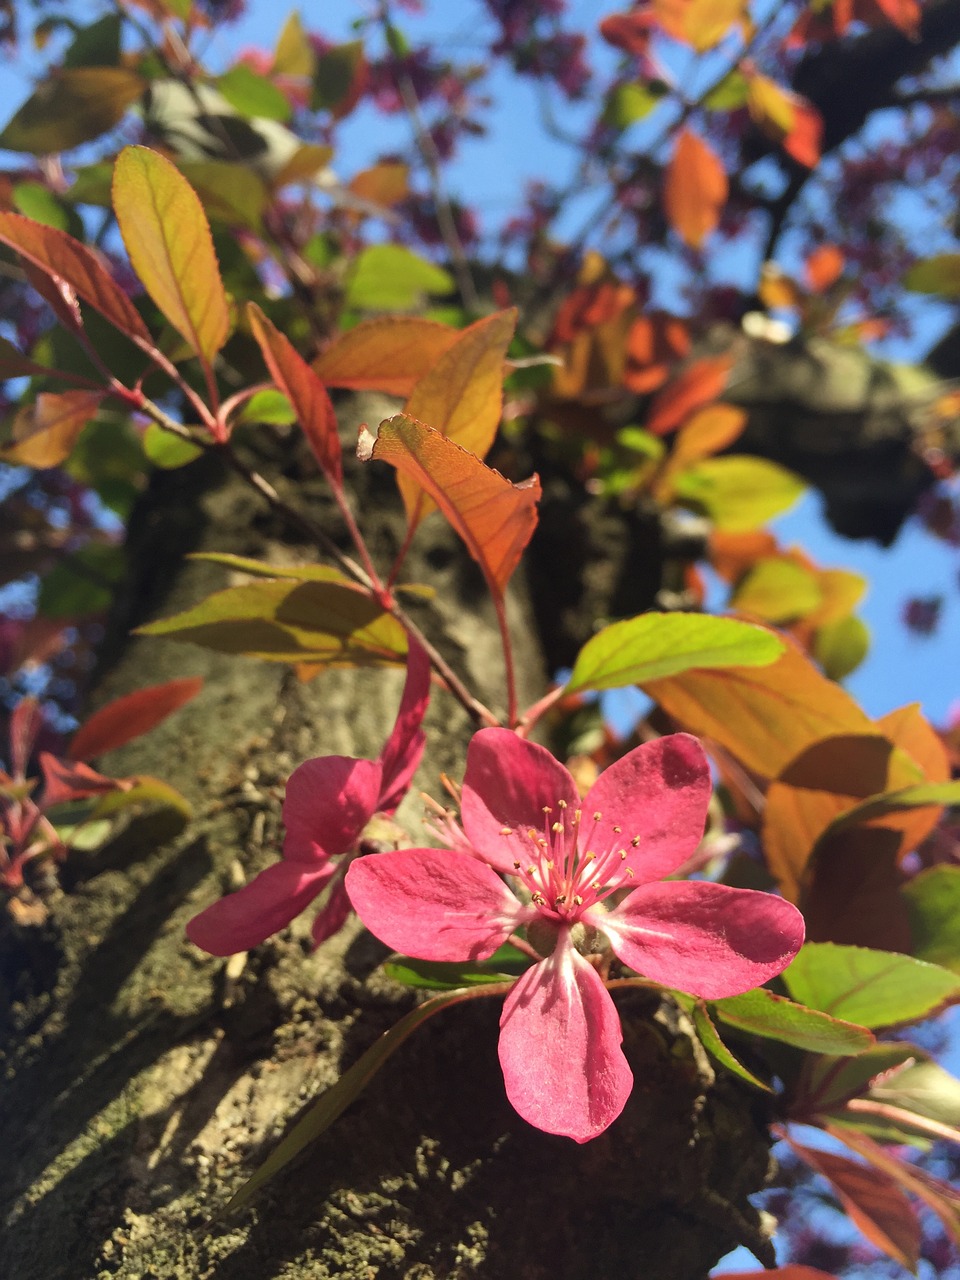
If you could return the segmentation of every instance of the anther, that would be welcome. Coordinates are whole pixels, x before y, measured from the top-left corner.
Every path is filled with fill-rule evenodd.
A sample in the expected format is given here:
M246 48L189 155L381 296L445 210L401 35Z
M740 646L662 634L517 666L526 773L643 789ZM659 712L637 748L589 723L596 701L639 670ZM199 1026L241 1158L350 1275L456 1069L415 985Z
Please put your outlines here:
M602 819L602 812L596 811L593 815L594 822L600 822Z
M513 866L515 870L520 871L522 868L522 864L518 861L514 861Z
M556 897L555 901L555 905L559 907L565 904L566 900L566 895L562 894Z
M508 836L513 834L513 829L509 827L505 826L500 829L499 835L504 836Z
M542 811L544 814L548 814L552 812L552 807L548 805L542 806Z
M576 906L580 906L583 902L583 897L580 894L574 895L573 901Z
M626 860L627 854L624 849L618 850L621 861Z
M538 906L542 906L546 904L546 900L542 894L536 891L532 896L533 903Z
M568 806L567 802L562 799L558 801L558 806L561 810L565 810Z
M561 822L558 821L553 823L551 827L551 831L555 834L561 833L563 830L563 826Z
M632 868L628 867L625 873L628 878L634 878L635 873Z
M619 834L622 832L622 828L618 825L611 828L615 834Z
M631 838L631 843L634 848L638 847L640 843L640 836L635 836Z

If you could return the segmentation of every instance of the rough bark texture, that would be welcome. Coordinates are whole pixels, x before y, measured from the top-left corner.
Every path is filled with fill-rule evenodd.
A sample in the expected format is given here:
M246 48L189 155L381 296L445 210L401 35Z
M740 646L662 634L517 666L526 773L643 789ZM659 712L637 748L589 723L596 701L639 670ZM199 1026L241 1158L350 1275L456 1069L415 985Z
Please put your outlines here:
M292 1119L415 1000L377 971L385 951L356 924L311 954L306 919L252 952L240 970L202 954L183 938L189 916L277 856L283 783L298 761L318 753L376 754L391 722L401 683L399 673L332 671L303 686L283 668L157 640L125 638L131 625L186 606L223 583L223 570L180 558L200 546L293 560L303 553L240 483L201 466L156 481L130 532L135 576L107 645L96 703L173 675L204 674L203 694L158 730L101 762L110 772L159 774L189 795L197 815L184 829L163 813L134 819L96 854L72 856L46 928L6 930L0 942L5 1020L0 1121L6 1140L2 1172L7 1223L0 1249L0 1273L23 1280L339 1278L570 1280L696 1280L740 1238L763 1239L747 1195L763 1185L769 1165L763 1103L737 1081L717 1077L674 1006L646 995L620 998L637 1085L625 1114L606 1135L584 1147L531 1130L507 1106L496 1057L497 1000L451 1009L425 1026L335 1127L237 1219L211 1223L211 1217L272 1147ZM423 615L452 658L496 704L502 681L499 648L475 573L436 521L411 572L440 591ZM437 693L429 715L430 747L418 784L435 790L440 770L459 776L470 726L452 699ZM381 551L398 533L390 479L371 470L362 477L364 515L374 516ZM542 689L537 647L520 597L513 601L528 694ZM418 804L410 801L400 813L417 830ZM376 421L377 405L359 409Z

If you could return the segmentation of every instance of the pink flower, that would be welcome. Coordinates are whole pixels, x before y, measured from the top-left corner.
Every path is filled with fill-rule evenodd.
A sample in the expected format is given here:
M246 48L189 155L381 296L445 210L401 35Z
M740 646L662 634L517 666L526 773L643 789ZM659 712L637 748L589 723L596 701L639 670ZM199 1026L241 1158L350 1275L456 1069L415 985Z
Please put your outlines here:
M493 727L477 733L469 746L462 798L462 831L451 826L452 850L410 849L365 857L350 865L345 884L355 910L374 934L391 947L422 960L447 961L486 959L520 927L543 958L523 973L504 1002L499 1051L507 1094L518 1113L536 1127L584 1142L600 1134L620 1113L632 1088L633 1076L621 1049L622 1033L616 1009L596 967L581 953L599 950L595 931L602 931L622 963L660 984L713 1000L750 990L785 969L803 941L803 918L793 906L773 895L698 881L656 882L675 872L694 852L702 836L711 787L707 761L697 739L681 733L638 747L605 771L581 803L571 775L545 749ZM503 879L505 874L518 886L515 894Z
M311 759L294 771L287 783L283 814L286 830L281 861L265 869L242 889L218 901L190 920L185 931L195 944L214 955L227 955L252 948L287 925L327 888L330 896L313 923L312 934L317 945L340 929L351 907L343 887L345 864L330 860L354 849L366 824L376 811L392 815L406 792L423 752L425 737L421 725L429 698L430 664L422 648L410 642L406 683L394 728L377 761L334 756Z

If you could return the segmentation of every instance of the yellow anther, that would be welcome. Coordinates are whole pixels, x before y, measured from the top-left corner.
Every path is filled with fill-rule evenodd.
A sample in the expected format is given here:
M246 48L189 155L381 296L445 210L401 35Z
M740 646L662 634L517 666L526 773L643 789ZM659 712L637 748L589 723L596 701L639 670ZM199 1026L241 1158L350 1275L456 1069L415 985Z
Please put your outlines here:
M545 865L548 871L552 871L555 865L553 860L548 860Z
M628 867L625 873L628 878L634 878L635 873L633 869Z
M585 862L589 862L596 859L596 854L592 851L588 850L583 856Z
M631 838L631 843L634 848L638 847L640 843L640 836L635 836Z
M520 861L514 861L513 865L515 870L519 871L522 869Z
M568 806L565 800L562 799L558 801L558 806L561 810L565 810Z
M532 900L536 906L545 906L546 900L542 894L537 892L532 895Z
M619 834L622 832L622 828L618 825L615 825L612 829L615 834Z
M542 806L542 811L544 814L548 814L552 812L552 807L548 805Z
M593 815L594 822L598 822L602 820L602 814L600 811L596 811Z
M557 821L552 824L551 831L556 834L560 833L564 830L561 822Z
M536 872L536 868L534 864L530 864L526 869L526 875L532 875Z
M513 829L507 826L505 826L500 829L500 836L508 836L514 834Z
M582 905L583 899L581 895L577 894L578 895L574 895L573 901L576 906Z
M626 860L627 854L624 849L619 849L619 854L621 861Z

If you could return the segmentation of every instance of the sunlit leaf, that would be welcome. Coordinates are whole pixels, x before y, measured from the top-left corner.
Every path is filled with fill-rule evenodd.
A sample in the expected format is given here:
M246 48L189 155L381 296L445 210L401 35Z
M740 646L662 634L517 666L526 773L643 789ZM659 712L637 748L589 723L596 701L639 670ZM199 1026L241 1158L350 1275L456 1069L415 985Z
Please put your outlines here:
M360 200L385 208L389 208L404 199L409 193L409 165L396 161L384 161L355 175L348 184L348 190Z
M634 123L647 117L665 97L665 88L653 82L630 82L616 85L608 97L603 112L603 123L617 130L624 130Z
M262 179L249 165L218 160L178 160L177 166L198 195L208 218L231 226L239 226L257 230L261 228L263 212L270 198L268 190Z
M845 263L844 253L837 245L825 244L817 247L807 257L804 268L809 287L815 293L822 293L831 287L842 274Z
M176 469L193 461L201 455L203 450L200 446L163 428L156 423L149 423L141 440L145 455L154 465L162 469Z
M189 641L219 652L238 654L275 661L302 662L334 666L379 665L403 662L406 651L406 634L402 626L361 591L344 581L293 581L276 580L254 582L221 590L187 611L142 626L137 633Z
M345 299L347 306L370 310L405 311L420 305L427 294L446 295L454 292L455 284L450 274L402 246L381 244L370 246L360 252L354 261L347 284Z
M128 808L149 804L172 809L182 814L186 820L194 816L191 804L178 790L165 781L146 775L141 775L124 781L131 784L121 790L113 791L99 798L93 810L93 817L98 818L107 817Z
M313 110L329 109L334 119L340 119L351 111L361 95L367 74L367 70L362 41L358 40L328 47L316 56L313 78L313 91L311 106Z
M418 382L458 340L461 331L420 317L383 316L364 321L341 336L312 363L314 369L326 385L357 390L372 389L403 397L409 396Z
M247 573L255 577L304 581L345 582L343 574L337 569L331 566L315 564L279 566L230 553L208 552L199 552L190 554L190 559L215 563L239 572Z
M291 112L290 104L283 92L268 77L258 74L247 64L238 62L214 81L216 87L232 108L242 116L253 119L260 118L283 122L289 119Z
M915 292L951 298L960 296L960 253L945 253L922 260L908 271L902 282L905 288Z
M683 128L677 138L674 152L665 174L663 193L664 209L670 225L687 245L699 250L711 232L715 230L727 199L729 186L727 176L719 157L699 135L689 128Z
M567 688L568 694L588 689L599 690L643 684L693 669L767 666L784 652L783 642L770 631L738 620L691 613L651 613L608 625L588 641L578 655Z
M287 17L279 35L274 55L273 70L275 74L301 78L309 78L313 76L316 58L315 52L304 29L298 12L294 10Z
M725 1068L746 1081L753 1086L768 1093L772 1092L771 1087L747 1069L735 1056L722 1039L705 1005L700 1001L690 1001L689 1012L694 1024L697 1035L706 1051Z
M116 159L113 186L114 210L132 265L158 308L196 353L209 362L225 343L230 327L229 310L208 225L200 200L178 169L155 151L139 146L125 148Z
M536 526L540 486L536 476L520 484L513 484L462 447L435 430L402 414L382 422L377 437L363 430L357 452L364 462L372 458L389 463L421 485L436 503L482 569L492 592L501 597Z
M418 381L404 409L404 413L440 432L482 460L493 443L502 416L504 361L516 325L517 313L512 309L485 317L460 333L456 341ZM398 479L409 523L414 527L435 508L434 501L419 483L404 473Z
M736 455L704 459L676 476L674 485L677 496L682 500L704 509L720 530L743 531L754 529L793 506L807 486L799 477L779 465L758 457Z
M129 298L107 272L91 250L65 233L35 222L21 215L0 211L0 241L17 252L47 274L61 277L85 300L121 331L149 343L149 331Z
M782 977L793 1000L843 1019L871 1028L889 1027L918 1021L960 997L960 977L938 966L901 954L830 943L808 943L801 950Z
M19 109L0 133L0 148L39 155L59 153L99 137L117 125L130 107L144 93L145 81L129 68L102 66L79 66L62 69L39 84L32 95Z
M738 611L775 624L783 624L811 614L823 601L816 574L791 559L771 557L760 561L739 584L731 600L731 606Z
M197 695L204 683L200 677L178 679L142 689L114 700L93 714L80 726L71 739L66 753L74 760L86 760L122 746L147 732Z
M339 486L342 482L342 457L335 412L326 389L313 369L254 303L249 303L247 311L249 322L271 376L279 389L285 394L295 409L300 425L321 468L332 484Z
M104 397L102 392L77 390L58 393L40 393L34 403L21 408L14 419L12 443L0 451L0 460L8 463L43 468L57 466L69 456L82 430L96 413Z
M648 430L657 435L664 435L680 426L694 413L717 398L725 387L732 364L730 356L702 357L691 363L658 394L651 405L645 425Z
M960 867L950 864L941 864L929 868L909 880L902 892L906 899L913 942L913 953L919 958L960 973Z
M822 117L808 100L785 89L767 77L754 73L748 76L747 105L751 116L761 130L799 163L811 169L819 163L823 126Z
M395 956L383 964L383 972L393 980L414 989L453 990L482 985L511 982L526 968L530 966L530 958L509 944L505 944L488 961L473 963L431 962L405 956Z
M773 1039L807 1051L835 1057L859 1054L875 1043L875 1036L866 1028L790 1001L765 988L717 1001L712 1004L715 1016L728 1025L757 1036Z

